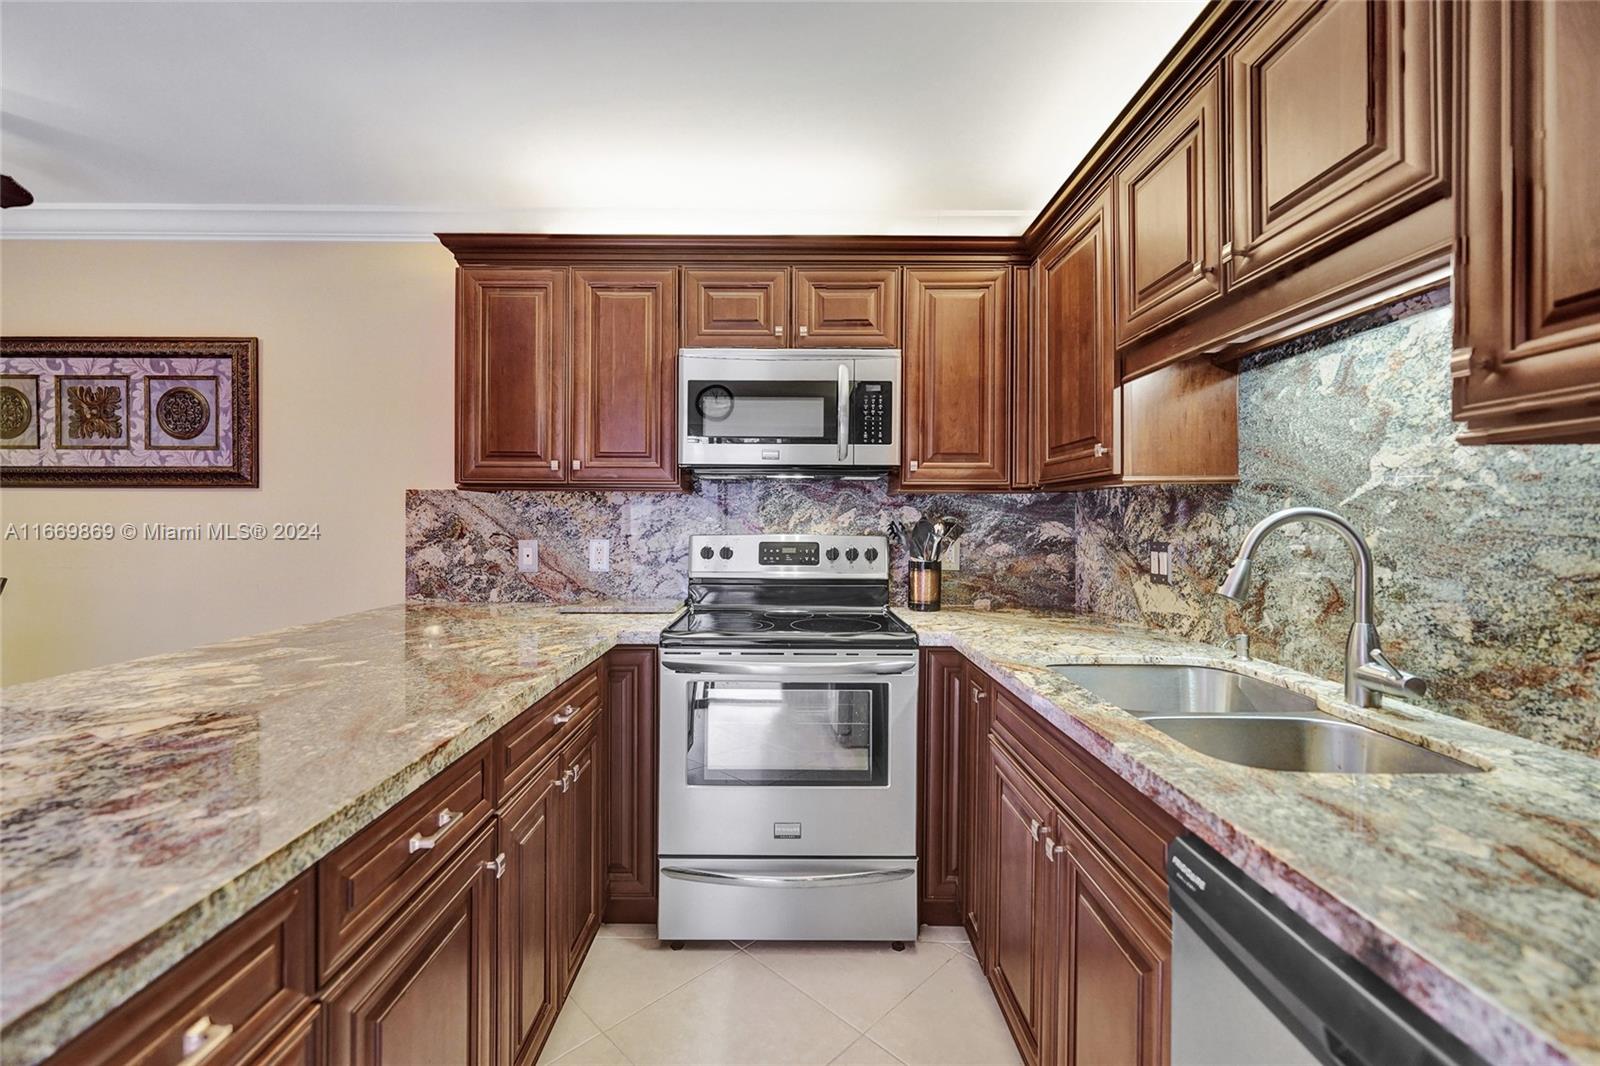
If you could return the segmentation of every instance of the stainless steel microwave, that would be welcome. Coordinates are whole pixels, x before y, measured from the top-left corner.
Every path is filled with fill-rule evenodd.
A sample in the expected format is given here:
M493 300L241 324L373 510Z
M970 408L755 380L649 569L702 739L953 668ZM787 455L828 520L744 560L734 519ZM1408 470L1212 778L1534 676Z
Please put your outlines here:
M680 353L678 415L680 434L679 464L708 474L753 475L824 473L832 475L879 474L899 466L900 458L901 356L898 350L824 349L724 349L690 348Z

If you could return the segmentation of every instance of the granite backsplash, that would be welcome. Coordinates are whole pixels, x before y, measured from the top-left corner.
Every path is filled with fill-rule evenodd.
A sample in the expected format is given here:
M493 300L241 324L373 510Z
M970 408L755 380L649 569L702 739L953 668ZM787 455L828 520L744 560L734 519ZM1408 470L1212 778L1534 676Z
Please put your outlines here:
M881 532L891 518L956 513L968 524L959 571L945 575L946 604L1066 608L1119 618L1217 643L1243 628L1257 656L1330 678L1340 678L1352 580L1349 553L1331 530L1288 526L1263 545L1249 603L1235 607L1213 593L1249 526L1281 506L1318 505L1346 514L1369 540L1377 565L1377 604L1385 645L1399 664L1431 681L1425 704L1477 722L1589 754L1600 751L1600 447L1466 447L1455 444L1449 412L1450 307L1438 291L1260 352L1243 362L1240 380L1240 483L1236 486L1147 486L1058 494L899 496L878 482L703 482L687 495L412 490L407 496L407 598L550 603L671 599L684 595L689 535L694 533ZM1172 582L1158 585L1147 574L1150 542L1170 544ZM541 569L531 576L516 573L515 539L538 537ZM611 571L591 574L585 560L589 537L611 539ZM904 559L895 552L894 599L905 600Z

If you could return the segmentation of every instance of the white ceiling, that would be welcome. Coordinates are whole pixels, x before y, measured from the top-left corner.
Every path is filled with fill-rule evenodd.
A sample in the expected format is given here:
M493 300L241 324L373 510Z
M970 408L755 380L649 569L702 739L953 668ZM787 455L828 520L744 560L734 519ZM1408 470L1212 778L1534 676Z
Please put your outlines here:
M436 230L583 232L796 232L1016 234L1023 229L1198 14L1204 0L1069 3L0 3L0 164L38 197L35 207L4 212L6 236L96 235L422 238Z

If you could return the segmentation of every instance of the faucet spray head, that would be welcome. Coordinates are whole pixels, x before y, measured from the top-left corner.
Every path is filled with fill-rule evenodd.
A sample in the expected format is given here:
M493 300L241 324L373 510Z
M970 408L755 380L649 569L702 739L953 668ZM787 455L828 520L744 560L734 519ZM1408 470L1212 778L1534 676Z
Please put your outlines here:
M1240 557L1234 561L1218 590L1218 594L1226 598L1237 601L1244 601L1251 577L1251 563L1248 558Z

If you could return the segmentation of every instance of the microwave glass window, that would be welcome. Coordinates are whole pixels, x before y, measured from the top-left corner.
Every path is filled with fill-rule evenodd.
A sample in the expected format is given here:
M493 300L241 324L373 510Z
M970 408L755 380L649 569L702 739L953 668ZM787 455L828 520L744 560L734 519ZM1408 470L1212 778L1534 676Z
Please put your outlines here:
M687 772L689 785L887 785L887 685L882 683L835 684L746 681L691 682Z
M837 403L838 391L837 381L689 381L686 417L688 435L713 441L768 443L832 443L838 439Z

